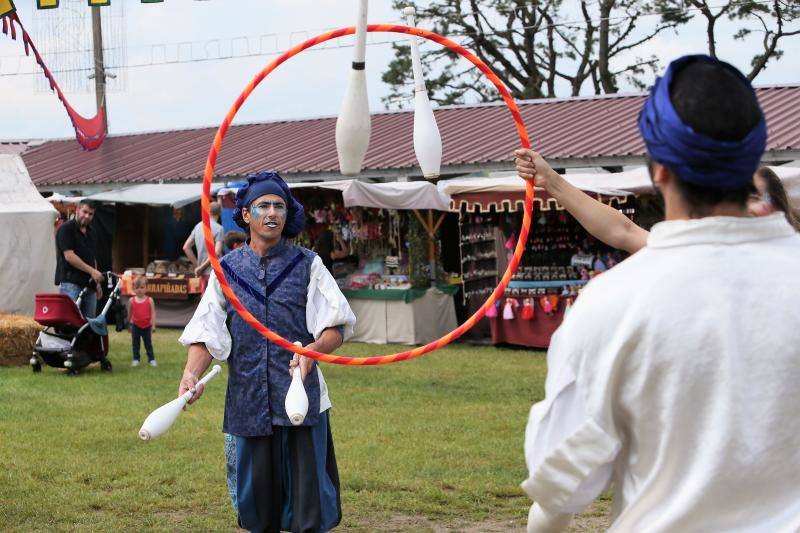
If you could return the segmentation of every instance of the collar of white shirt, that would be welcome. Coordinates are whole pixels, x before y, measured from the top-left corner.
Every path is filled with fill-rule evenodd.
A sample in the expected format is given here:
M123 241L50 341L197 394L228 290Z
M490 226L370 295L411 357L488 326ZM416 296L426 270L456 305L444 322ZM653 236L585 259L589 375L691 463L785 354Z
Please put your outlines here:
M792 236L796 234L794 230L788 223L783 213L776 213L762 217L707 217L698 219L666 221L654 225L648 238L647 244L648 248L663 248L701 244L738 244Z

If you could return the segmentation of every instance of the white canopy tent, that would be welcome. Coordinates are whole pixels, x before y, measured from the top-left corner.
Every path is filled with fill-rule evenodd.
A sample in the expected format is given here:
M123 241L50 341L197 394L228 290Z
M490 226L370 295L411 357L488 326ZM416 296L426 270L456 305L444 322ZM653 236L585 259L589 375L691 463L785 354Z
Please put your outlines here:
M429 209L441 211L449 211L450 197L440 192L437 187L429 182L418 181L410 182L371 183L355 180L351 180L349 184L343 191L344 204L348 207L356 206L408 210Z
M49 202L54 203L77 204L86 197L82 196L67 196L57 192L46 198Z
M640 167L635 169L618 173L587 173L565 174L564 178L570 183L583 191L610 196L620 196L650 192L652 191L652 185L645 167ZM466 177L440 181L437 185L440 192L447 196L469 193L492 192L516 192L525 190L525 181L512 171L507 173L493 173L488 177Z
M0 155L0 224L3 228L0 235L0 278L0 312L32 315L34 308L34 295L39 292L55 292L54 279L56 261L54 223L58 214L54 207L40 195L31 180L22 158L17 155Z
M418 209L430 209L442 211L449 211L449 197L438 190L436 186L427 181L402 182L372 183L353 179L348 179L324 182L294 182L288 184L291 190L310 188L317 188L342 192L345 207L367 207L389 209L411 210ZM219 194L235 194L237 187L226 187L219 190Z
M652 194L654 190L646 167L638 167L631 170L615 173L568 173L562 176L570 183L583 191L610 196L616 196L632 194ZM526 183L513 172L506 173L493 173L488 177L466 177L440 181L437 186L444 195L451 196L459 194L487 192L513 192L524 191ZM800 208L800 160L783 165L770 167L780 178L787 192L790 202L794 208Z
M161 205L166 205L178 208L200 200L202 193L202 186L199 182L189 184L143 184L94 194L86 197L91 200L102 202L130 204ZM221 184L212 184L212 191L221 188Z

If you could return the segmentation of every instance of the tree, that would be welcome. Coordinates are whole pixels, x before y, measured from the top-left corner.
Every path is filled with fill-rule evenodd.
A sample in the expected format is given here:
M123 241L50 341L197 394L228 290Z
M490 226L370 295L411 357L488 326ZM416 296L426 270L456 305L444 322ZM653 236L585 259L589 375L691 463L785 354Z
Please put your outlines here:
M422 7L416 5L418 25L428 25L436 32L457 39L493 68L516 99L556 97L559 85L567 85L571 95L577 95L589 79L596 94L617 92L620 79L624 77L634 84L642 85L642 76L657 67L656 57L641 58L637 57L615 70L614 61L664 31L682 24L681 20L661 19L644 33L638 28L640 17L654 9L650 3L634 0L588 0L564 4L561 0L435 0ZM441 104L462 103L471 97L480 101L497 100L496 92L484 89L478 70L457 61L458 56L446 49L438 48L421 54L431 99ZM412 78L409 46L394 44L395 57L382 79L392 87L392 92L384 101L390 105L408 98ZM393 0L398 11L410 3L402 0Z
M800 3L796 0L774 0L770 2L751 0L731 0L725 4L712 6L707 0L658 0L656 6L665 11L665 18L679 23L685 23L692 19L696 10L705 20L709 56L717 57L717 39L716 35L717 25L720 21L726 19L744 24L733 36L738 40L744 40L757 33L763 33L760 43L763 49L753 56L750 63L751 69L747 75L748 79L753 80L764 70L771 59L780 59L784 52L778 48L780 39L800 34L800 28L796 23L800 22ZM687 6L694 11L685 10Z

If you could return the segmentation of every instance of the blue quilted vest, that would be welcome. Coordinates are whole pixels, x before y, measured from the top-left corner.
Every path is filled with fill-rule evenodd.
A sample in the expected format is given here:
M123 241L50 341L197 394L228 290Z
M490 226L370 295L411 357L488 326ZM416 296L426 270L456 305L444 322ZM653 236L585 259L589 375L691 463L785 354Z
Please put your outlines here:
M291 426L284 407L284 402L291 380L288 370L293 353L274 344L250 327L228 303L227 308L227 323L232 339L232 349L228 360L229 374L223 428L226 433L244 437L272 435L272 425ZM291 342L301 341L304 346L314 340L307 330L306 315L307 291L314 252L283 241L270 249L266 257L259 256L247 244L226 255L221 262L230 286L248 311L270 329ZM319 416L320 391L318 375L314 370L303 381L309 400L309 409L303 425L310 426L317 424Z

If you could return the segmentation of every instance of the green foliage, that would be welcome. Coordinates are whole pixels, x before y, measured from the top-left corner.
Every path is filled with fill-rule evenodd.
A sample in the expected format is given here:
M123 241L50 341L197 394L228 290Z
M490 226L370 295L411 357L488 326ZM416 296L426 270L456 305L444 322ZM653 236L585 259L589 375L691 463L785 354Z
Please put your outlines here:
M431 284L429 269L428 244L428 236L422 225L415 216L409 216L409 222L407 235L409 259L409 280L413 288L428 288Z

